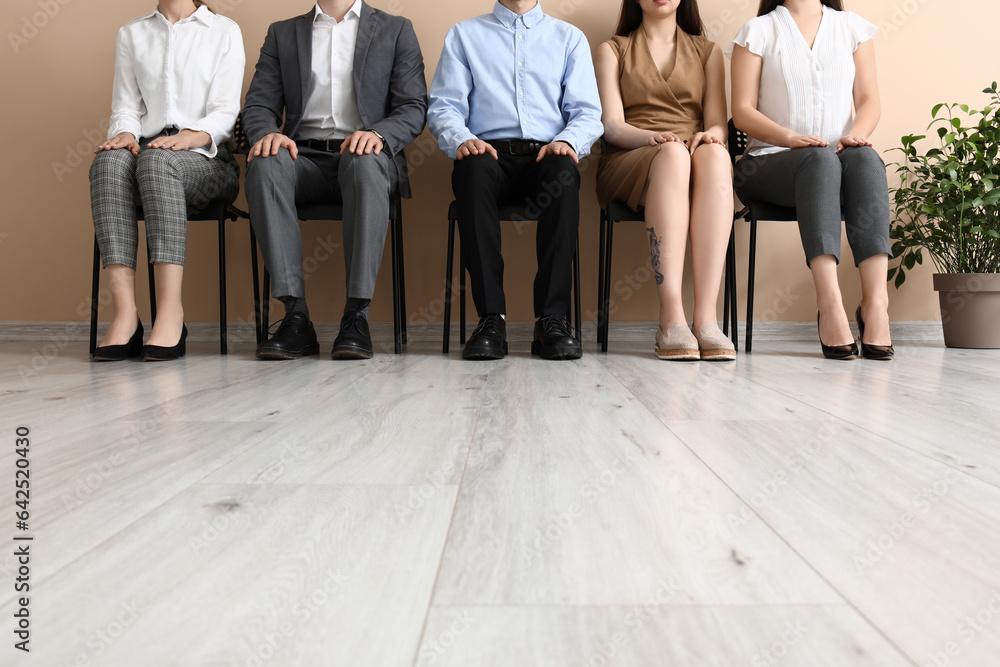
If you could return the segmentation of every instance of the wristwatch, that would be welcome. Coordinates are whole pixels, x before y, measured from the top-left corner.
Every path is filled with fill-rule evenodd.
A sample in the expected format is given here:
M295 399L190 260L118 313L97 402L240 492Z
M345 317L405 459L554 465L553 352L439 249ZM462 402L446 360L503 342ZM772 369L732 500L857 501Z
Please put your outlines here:
M369 128L365 130L365 131L369 132L375 135L379 140L383 142L383 144L387 142L386 141L384 137L377 131L373 129Z

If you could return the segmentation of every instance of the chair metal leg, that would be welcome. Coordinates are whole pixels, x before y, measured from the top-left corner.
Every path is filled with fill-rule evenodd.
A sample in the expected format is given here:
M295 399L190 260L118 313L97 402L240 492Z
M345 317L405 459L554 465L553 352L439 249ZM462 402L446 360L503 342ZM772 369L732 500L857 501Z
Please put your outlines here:
M613 252L613 234L615 221L609 219L607 226L607 237L605 246L604 299L602 306L604 312L603 329L601 348L601 352L607 352L608 348L608 343L610 323L610 302L611 272Z
M91 306L89 352L92 356L96 352L97 336L97 327L99 300L100 270L100 251L96 235L95 233L93 264L92 283Z
M603 308L604 306L604 296L605 250L606 236L607 214L602 207L600 216L599 257L598 267L597 330L597 341L600 345L603 341L603 322L605 315Z
M453 268L456 220L449 220L447 251L447 259L445 285L446 289L444 311L443 354L449 354L450 334L450 326L453 295L452 291L453 279Z
M466 270L463 257L460 236L457 240L458 245L460 294L460 341L463 346L466 342L466 321L467 317L466 306Z
M393 289L393 318L394 350L397 355L402 353L401 323L402 315L400 307L400 287L399 264L398 258L401 251L397 236L397 224L394 219L390 224L391 250L392 273Z
M727 269L727 274L729 277L729 290L731 295L730 304L729 320L731 321L732 329L731 339L734 345L734 350L739 351L738 319L737 304L737 272L736 255L735 232L735 220L730 239L730 265Z
M407 326L408 312L406 306L404 255L403 228L402 200L397 193L397 205L396 232L399 246L398 259L399 272L400 312L402 316L400 321L401 333L401 340L404 347L407 343Z
M745 346L747 354L752 352L752 339L755 277L755 257L757 233L757 221L751 212L748 272L747 299L747 303L746 342Z
M724 283L724 302L723 307L722 330L724 335L729 336L730 330L731 277L732 241L732 236L731 236L727 249L725 264Z
M270 273L265 264L262 294L262 339L267 340L269 325L270 297Z
M223 356L228 354L228 321L226 291L226 253L225 232L226 216L224 211L218 222L219 267L220 311L220 352Z
M575 320L576 336L578 341L582 342L582 305L580 275L580 256L579 239L576 245L573 262L574 282L574 292Z
M149 299L150 297L151 326L155 323L156 315L156 300L155 277L155 267L151 262L147 262L148 269ZM149 249L147 244L147 257L149 260Z
M262 341L261 322L260 280L256 237L252 225L250 225L250 241L254 307L256 343L259 345Z

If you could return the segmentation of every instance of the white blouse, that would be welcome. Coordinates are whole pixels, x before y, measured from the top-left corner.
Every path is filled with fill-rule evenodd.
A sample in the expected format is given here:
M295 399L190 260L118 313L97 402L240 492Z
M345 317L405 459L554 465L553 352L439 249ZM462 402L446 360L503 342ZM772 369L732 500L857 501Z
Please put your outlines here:
M201 6L191 16L172 24L158 11L130 22L118 32L111 120L108 139L128 131L138 138L154 139L164 128L173 127L207 132L212 138L211 146L194 150L211 158L216 156L218 145L231 139L236 119L240 111L245 62L245 56L241 31L236 23Z
M799 134L819 136L834 145L848 133L853 124L853 92L856 72L853 55L859 45L873 37L879 28L852 12L834 10L824 5L822 20L811 50L787 8L781 5L768 14L751 19L744 25L725 54L731 58L735 46L744 46L763 59L758 102L758 110L774 122ZM751 137L747 152L751 155L774 153L789 149L772 145Z

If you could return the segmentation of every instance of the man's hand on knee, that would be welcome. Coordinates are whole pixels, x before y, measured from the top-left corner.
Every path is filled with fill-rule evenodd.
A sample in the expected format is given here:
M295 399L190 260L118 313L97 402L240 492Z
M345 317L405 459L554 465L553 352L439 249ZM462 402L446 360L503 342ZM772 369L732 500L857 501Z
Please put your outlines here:
M384 147L383 141L374 133L370 131L362 130L354 133L345 139L341 146L340 153L342 154L346 151L358 155L373 153L378 156Z
M566 142L560 141L556 141L542 147L539 152L536 162L540 162L546 155L562 155L571 157L577 165L579 162L579 158L574 148Z
M287 148L293 160L297 159L298 151L296 143L288 137L280 133L272 133L265 136L254 145L249 152L248 157L248 163L256 157L262 157L277 156L281 148Z
M478 139L472 139L461 144L456 153L456 159L461 160L471 155L483 155L487 154L492 155L493 159L498 159L498 154L496 150L493 146L482 140Z

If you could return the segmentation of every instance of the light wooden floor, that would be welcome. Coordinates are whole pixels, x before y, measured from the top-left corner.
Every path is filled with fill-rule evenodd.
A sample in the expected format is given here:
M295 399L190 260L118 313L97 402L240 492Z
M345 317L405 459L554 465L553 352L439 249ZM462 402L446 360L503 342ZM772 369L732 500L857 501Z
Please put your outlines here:
M0 664L54 667L262 667L532 667L935 666L990 667L1000 664L1000 352L947 350L936 340L897 341L897 361L825 362L808 327L757 340L754 353L728 364L658 362L651 354L653 325L617 325L608 355L596 353L590 328L582 361L545 363L528 355L529 327L513 326L511 356L503 362L463 363L458 345L444 358L434 331L415 335L405 356L380 353L370 362L329 361L332 334L323 335L323 356L298 362L256 362L246 341L221 358L211 337L191 345L187 360L170 364L90 364L83 343L0 342L3 445L0 456L5 541L0 562ZM13 429L21 423L32 428L33 639L30 657L13 650Z

